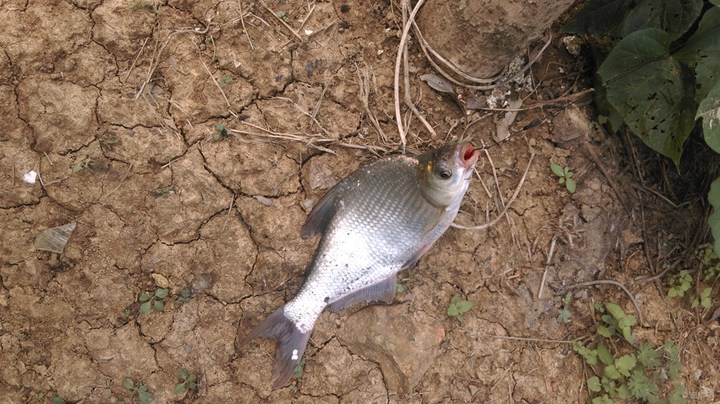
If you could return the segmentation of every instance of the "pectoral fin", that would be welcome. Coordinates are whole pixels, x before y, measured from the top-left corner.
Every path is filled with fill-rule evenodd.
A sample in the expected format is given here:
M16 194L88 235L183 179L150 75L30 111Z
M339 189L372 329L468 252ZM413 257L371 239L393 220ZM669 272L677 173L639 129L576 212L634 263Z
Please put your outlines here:
M382 301L386 303L392 303L396 292L397 279L395 273L387 279L373 285L364 288L354 292L333 302L329 306L330 311L337 312L356 304L364 302L378 301Z
M337 195L337 187L334 187L329 190L313 208L308 217L305 223L300 230L300 235L302 239L307 239L319 233L323 233L335 214L335 203Z

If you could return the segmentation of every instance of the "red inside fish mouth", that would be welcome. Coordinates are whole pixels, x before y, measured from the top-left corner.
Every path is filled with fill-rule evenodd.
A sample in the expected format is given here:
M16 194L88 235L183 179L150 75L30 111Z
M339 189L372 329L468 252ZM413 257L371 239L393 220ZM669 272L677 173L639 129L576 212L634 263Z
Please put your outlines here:
M472 145L468 143L463 146L463 150L462 155L463 163L468 167L474 165L477 160L479 155L479 151L472 146Z

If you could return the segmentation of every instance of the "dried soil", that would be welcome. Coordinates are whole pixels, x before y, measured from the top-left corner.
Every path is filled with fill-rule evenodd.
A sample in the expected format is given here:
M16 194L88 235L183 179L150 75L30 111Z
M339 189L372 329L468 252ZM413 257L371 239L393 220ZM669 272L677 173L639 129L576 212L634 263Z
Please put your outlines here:
M397 151L392 96L392 74L398 42L398 11L387 2L266 2L168 0L164 2L107 0L23 1L2 1L0 41L0 222L0 397L2 402L47 402L56 395L70 402L137 402L121 382L128 377L147 386L158 402L569 402L588 401L583 363L567 343L538 340L568 341L595 332L592 302L615 301L632 313L628 297L612 286L576 290L570 324L557 321L564 286L601 277L625 283L639 302L645 319L637 335L656 344L672 339L682 347L683 376L690 401L711 402L720 399L717 325L702 323L685 302L665 299L662 285L634 283L634 276L651 274L642 245L661 256L660 242L677 245L666 226L669 218L637 204L622 141L576 123L588 118L585 107L548 106L520 112L509 140L497 145L492 139L494 124L489 114L466 130L475 144L488 145L457 221L465 225L482 223L497 216L520 182L531 155L536 155L508 216L486 231L451 229L415 268L400 274L404 289L392 304L322 314L309 345L303 375L291 388L271 391L272 344L263 342L240 348L237 343L252 325L291 298L301 285L317 240L300 240L298 232L314 202L341 177L385 151ZM454 103L431 90L416 76L432 71L414 44L410 48L413 95L439 135L433 139L413 118L407 152L414 153L461 134L466 121ZM534 69L538 90L531 99L539 101L583 90L579 62L566 53L558 39ZM33 241L42 230L71 222L78 223L63 254L34 250ZM579 191L569 195L549 171L550 162L574 168ZM139 295L168 287L164 309L141 314ZM456 293L475 304L461 322L446 315L450 300ZM200 376L197 392L173 393L181 367ZM592 149L624 192L622 203L587 151ZM368 120L361 93L370 89L370 107L390 141L384 140ZM686 231L694 222L676 214L669 223ZM21 179L31 169L42 179L32 186ZM335 141L312 148L307 140L319 137ZM641 210L657 228L641 223ZM658 229L649 239L642 228Z

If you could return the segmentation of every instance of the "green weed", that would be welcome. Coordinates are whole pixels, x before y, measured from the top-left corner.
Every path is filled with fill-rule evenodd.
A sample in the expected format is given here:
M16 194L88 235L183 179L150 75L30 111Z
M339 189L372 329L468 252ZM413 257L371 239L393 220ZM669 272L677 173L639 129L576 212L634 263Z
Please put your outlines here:
M573 298L572 292L568 292L563 298L562 301L563 305L559 312L559 314L557 318L558 322L567 323L571 322L570 321L571 314L569 308Z
M174 392L176 395L180 395L188 391L195 393L198 387L197 382L198 378L196 373L190 373L186 368L181 368L178 373L179 378L179 382L174 386Z
M591 403L596 404L614 403L618 400L641 401L652 403L664 402L663 397L671 403L684 403L685 388L679 383L681 366L678 345L668 340L663 347L656 349L647 341L636 347L632 345L632 327L635 323L634 317L628 315L616 304L607 302L603 305L596 303L596 310L601 316L604 325L598 326L597 334L587 345L577 340L573 342L573 350L581 356L595 374L586 380L587 389L593 397ZM614 338L618 335L617 330L621 332L625 341L629 343L627 349L622 349Z
M158 288L153 292L146 291L140 294L137 300L141 303L140 306L140 312L143 314L147 314L154 309L158 311L163 311L165 307L165 300L168 296L169 290L166 288Z
M576 192L576 182L572 178L574 174L569 167L563 167L557 164L552 163L550 166L551 171L559 178L559 184L564 185L568 192L572 194Z
M125 378L122 383L124 387L133 393L133 395L137 395L139 401L143 404L148 404L154 400L154 394L150 393L145 385L141 383L137 383L130 378Z
M464 314L470 310L474 305L470 302L461 298L459 295L455 294L452 298L449 306L447 312L448 316L456 318L458 321L462 322Z
M231 135L230 134L222 123L218 122L215 126L215 129L212 134L212 139L210 139L214 142L217 142L229 137Z

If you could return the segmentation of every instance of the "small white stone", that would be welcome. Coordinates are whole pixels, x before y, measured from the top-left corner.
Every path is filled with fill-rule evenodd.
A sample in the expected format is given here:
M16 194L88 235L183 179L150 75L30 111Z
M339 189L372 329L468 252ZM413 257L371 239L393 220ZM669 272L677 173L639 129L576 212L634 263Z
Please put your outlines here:
M34 170L32 170L23 175L23 179L26 183L33 184L36 182L37 174Z
M314 32L314 31L309 29L305 29L304 32L306 36L309 36L313 34Z
M296 349L294 349L292 353L291 359L294 360L292 361L298 360L298 350Z

